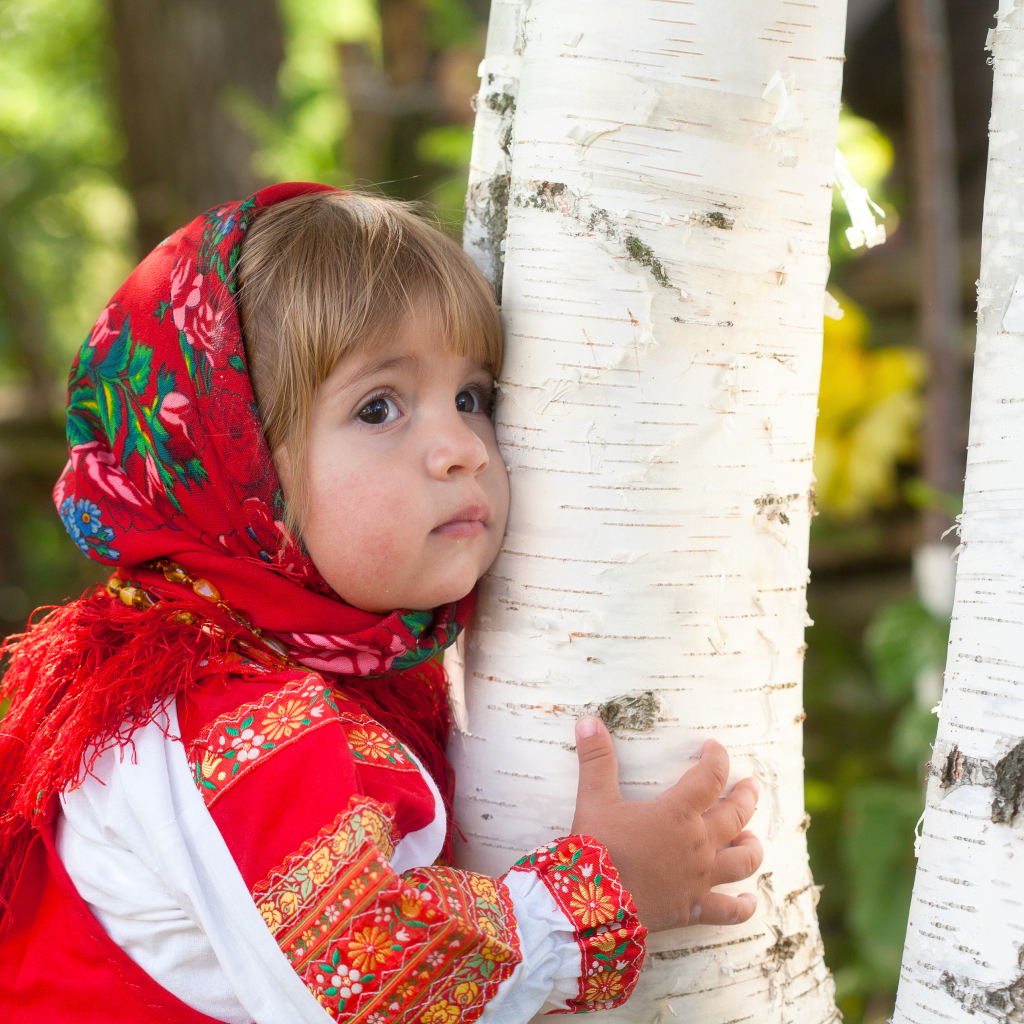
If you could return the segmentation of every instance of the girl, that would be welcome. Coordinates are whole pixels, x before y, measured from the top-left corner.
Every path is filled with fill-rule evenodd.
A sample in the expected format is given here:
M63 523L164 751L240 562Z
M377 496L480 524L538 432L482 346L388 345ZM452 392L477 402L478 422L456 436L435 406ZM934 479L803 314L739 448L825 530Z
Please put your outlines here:
M525 1022L539 1010L578 1011L615 1006L629 997L642 964L647 928L746 920L755 900L708 892L757 869L761 847L743 828L755 808L757 784L748 779L719 801L729 770L724 749L709 740L699 764L657 802L621 802L610 736L598 720L584 717L576 728L581 770L574 834L541 847L497 880L450 867L452 776L444 755L448 724L444 675L437 658L471 616L474 585L499 551L508 505L508 485L488 411L502 348L497 312L485 281L455 244L396 204L305 184L286 184L202 215L165 241L129 276L87 337L70 374L67 419L70 460L54 492L61 518L83 554L117 569L107 582L35 623L15 644L1 695L11 700L0 738L0 1017L9 1021L256 1022Z

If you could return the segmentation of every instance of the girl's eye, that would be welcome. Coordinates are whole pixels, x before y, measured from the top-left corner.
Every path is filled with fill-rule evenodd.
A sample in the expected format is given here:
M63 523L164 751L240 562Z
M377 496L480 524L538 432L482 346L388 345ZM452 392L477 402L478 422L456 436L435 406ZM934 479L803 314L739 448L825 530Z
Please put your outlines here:
M455 401L457 411L461 413L477 413L482 411L482 403L479 395L475 392L471 390L463 390L457 394Z
M378 396L370 401L357 412L357 417L363 422L373 425L380 425L398 418L399 413L394 401L384 396Z

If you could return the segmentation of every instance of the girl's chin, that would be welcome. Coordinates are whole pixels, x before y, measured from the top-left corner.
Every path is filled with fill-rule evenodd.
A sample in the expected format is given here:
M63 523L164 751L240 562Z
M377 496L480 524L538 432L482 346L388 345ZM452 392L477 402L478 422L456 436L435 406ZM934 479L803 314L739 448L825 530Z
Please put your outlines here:
M467 587L456 586L440 589L433 593L426 595L420 595L396 606L389 604L385 606L379 606L376 602L365 600L361 602L348 599L343 596L343 600L354 607L371 614L387 615L397 611L432 611L437 608L457 602L468 595L475 585L475 581Z

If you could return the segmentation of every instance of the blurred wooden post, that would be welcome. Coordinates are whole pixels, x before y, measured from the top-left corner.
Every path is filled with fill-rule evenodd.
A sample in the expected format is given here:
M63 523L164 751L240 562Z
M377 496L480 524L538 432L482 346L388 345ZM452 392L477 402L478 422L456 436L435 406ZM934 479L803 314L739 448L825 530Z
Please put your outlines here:
M963 456L963 405L960 392L961 358L959 352L961 317L957 175L954 116L945 0L900 0L898 5L906 72L908 111L913 160L913 210L919 261L919 329L922 346L929 358L930 373L927 387L922 459L924 482L944 494L959 494L962 488ZM947 512L928 508L923 515L923 542L934 543L953 523Z
M117 88L121 118L128 144L127 163L129 184L138 216L139 254L144 255L167 235L200 212L219 203L240 199L264 184L251 164L256 145L225 105L232 90L269 108L276 103L278 69L284 57L282 30L274 0L109 0L111 31L117 57Z
M342 68L342 83L350 113L350 124L345 143L348 162L355 180L375 183L386 177L394 161L397 121L403 116L436 110L438 103L430 78L432 56L427 36L427 12L417 0L380 0L378 6L381 28L381 61L365 42L344 42L338 45Z

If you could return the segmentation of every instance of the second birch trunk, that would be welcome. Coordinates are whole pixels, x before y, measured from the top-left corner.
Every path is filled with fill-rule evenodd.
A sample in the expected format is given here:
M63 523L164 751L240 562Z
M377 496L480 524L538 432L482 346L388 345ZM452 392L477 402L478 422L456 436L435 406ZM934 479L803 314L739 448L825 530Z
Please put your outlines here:
M927 800L894 1024L929 1024L1024 1021L1024 636L1020 617L1024 590L1024 374L1024 246L1021 234L1024 204L1021 170L1024 158L1024 14L1003 0L998 28L990 37L995 73L978 301L978 324L966 476L954 605L938 734L929 769Z

